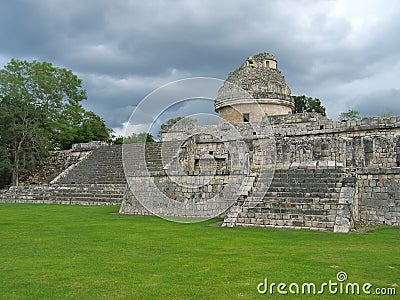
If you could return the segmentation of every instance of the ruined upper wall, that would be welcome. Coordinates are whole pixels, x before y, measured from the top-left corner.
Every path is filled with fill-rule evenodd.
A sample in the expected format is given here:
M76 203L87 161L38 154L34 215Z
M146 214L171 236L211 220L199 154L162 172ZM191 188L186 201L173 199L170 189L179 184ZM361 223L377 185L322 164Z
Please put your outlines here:
M368 135L366 136L377 135L396 135L400 134L400 116L388 117L368 117L361 120L353 121L335 121L323 116L318 113L302 113L300 114L273 116L268 116L268 121L273 128L276 134L288 136L315 135L338 135L350 137Z
M278 167L287 167L293 164L308 162L330 162L337 166L354 167L385 167L389 168L400 166L400 117L391 117L385 118L379 117L365 118L361 120L341 122L331 120L317 113L304 113L291 115L267 117L270 125L267 133L256 132L258 127L244 122L235 124L234 128L240 133L240 137L250 145L250 165L254 168L258 168L258 161L266 157L276 162ZM221 155L217 150L216 144L224 141L237 139L237 135L230 132L233 128L228 124L206 127L193 125L187 126L183 124L179 126L174 126L171 131L164 134L165 140L184 140L189 136L198 135L198 153L213 151ZM259 140L274 137L275 149L269 149L268 153L259 148ZM274 154L276 148L276 160Z
M249 93L254 99L280 99L289 101L293 101L290 96L291 92L290 88L287 85L283 76L277 67L277 60L272 54L266 53L261 53L254 56L250 56L239 68L229 74L226 81L238 86Z
M277 163L282 166L309 161L331 161L339 165L349 167L385 167L390 168L400 166L400 117L371 117L356 121L349 121L343 122L331 120L317 113L304 113L284 116L274 116L268 118L275 133L277 156Z

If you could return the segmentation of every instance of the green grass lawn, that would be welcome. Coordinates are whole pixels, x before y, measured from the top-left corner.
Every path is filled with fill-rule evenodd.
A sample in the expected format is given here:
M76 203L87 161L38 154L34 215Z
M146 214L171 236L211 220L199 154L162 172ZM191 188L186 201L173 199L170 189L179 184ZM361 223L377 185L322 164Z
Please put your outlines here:
M399 299L400 287L397 287L397 296L361 296L330 295L326 289L323 295L289 295L267 294L261 295L257 293L257 285L266 278L271 282L297 283L314 282L317 286L330 280L337 282L336 275L340 270L348 274L347 282L372 283L374 287L389 287L394 284L400 285L400 228L382 228L366 234L340 234L306 231L291 231L254 228L223 228L210 225L217 220L193 224L182 224L170 222L156 217L124 216L112 213L119 211L117 207L95 207L15 204L0 204L0 299L122 299L290 299Z

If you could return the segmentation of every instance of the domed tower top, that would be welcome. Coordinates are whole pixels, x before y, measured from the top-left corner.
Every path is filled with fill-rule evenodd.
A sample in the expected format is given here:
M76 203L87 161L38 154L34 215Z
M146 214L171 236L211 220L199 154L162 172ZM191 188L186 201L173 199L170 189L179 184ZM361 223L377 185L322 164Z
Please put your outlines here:
M284 77L277 68L277 60L275 56L269 53L264 52L247 58L245 62L238 68L229 74L224 84L218 92L218 96L215 101L215 110L219 113L221 118L228 121L239 122L255 122L260 121L265 114L270 115L279 115L291 113L294 109L294 103L291 96L291 92L285 81Z
M246 61L241 67L249 67L253 68L258 67L262 67L274 69L277 69L277 60L275 56L269 53L265 52L258 54L254 56L249 56Z

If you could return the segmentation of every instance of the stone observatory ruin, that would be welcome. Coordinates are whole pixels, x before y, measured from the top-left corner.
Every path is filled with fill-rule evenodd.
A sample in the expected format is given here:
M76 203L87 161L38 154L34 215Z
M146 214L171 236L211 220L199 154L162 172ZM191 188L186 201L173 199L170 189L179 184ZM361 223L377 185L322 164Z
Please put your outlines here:
M223 226L249 226L348 232L357 221L396 225L400 225L400 202L399 193L400 171L400 117L368 118L358 121L337 122L316 113L294 114L294 103L290 90L277 66L277 59L269 53L261 53L250 57L237 69L229 74L215 101L215 109L220 117L220 125L204 127L193 124L179 124L163 129L163 143L146 144L146 158L142 160L143 165L134 162L133 173L129 181L134 193L128 189L119 212L131 214L149 214L149 210L163 216L182 216L201 217L201 213L196 216L194 206L223 194L227 202L211 201L210 207L202 208L215 215L220 214L224 216ZM150 170L144 175L139 170L146 169ZM195 181L197 185L186 185Z
M219 125L198 125L193 122L182 122L162 128L163 133L162 142L107 145L96 143L76 145L71 151L68 167L48 185L12 187L6 193L0 194L0 201L96 205L120 205L120 214L157 215L170 219L185 218L202 219L219 216L224 218L222 226L231 227L239 226L348 232L359 222L400 226L400 117L373 117L355 121L334 121L318 113L294 113L294 102L290 89L278 68L277 58L269 53L261 53L247 58L244 63L228 75L214 102L219 118Z
M215 109L223 121L224 120L231 122L260 122L265 115L286 115L293 112L295 108L293 100L291 96L291 91L277 67L277 59L272 55L268 53L261 53L255 56L251 56L238 68L229 74L226 82L231 84L226 85L220 90L219 95L215 101ZM240 97L231 98L228 91L234 89L235 86L244 90L248 95L243 94L242 98L239 92L235 94Z

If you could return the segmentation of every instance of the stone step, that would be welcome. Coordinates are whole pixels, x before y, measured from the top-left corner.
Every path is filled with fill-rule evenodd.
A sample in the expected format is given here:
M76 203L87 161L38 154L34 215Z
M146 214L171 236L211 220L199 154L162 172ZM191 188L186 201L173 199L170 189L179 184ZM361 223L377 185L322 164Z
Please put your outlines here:
M261 226L279 228L291 228L295 227L304 229L333 230L342 182L345 175L344 169L339 168L337 169L276 169L272 180L266 175L259 176L254 184L252 192L249 198L244 201L240 211L230 211L227 215L229 218L225 223L230 226Z
M21 186L11 188L6 194L1 197L0 201L23 203L44 203L67 204L96 205L115 205L121 203L125 192L125 184L115 184L109 185L105 184L97 185L93 184L89 185L72 185L54 184L56 185L34 186Z
M67 196L63 197L49 197L50 200L55 201L72 201L76 203L84 201L87 202L104 202L115 203L120 204L122 200L121 198L115 198L101 197L95 198L97 197L70 197Z
M336 197L340 191L340 190L336 192L336 188L334 192L334 190L327 190L327 192L316 192L307 190L294 192L266 192L264 195L260 194L253 195L254 197L261 198L277 198L281 199L285 198L323 198L321 199L328 198L336 198Z
M105 146L92 150L91 154L84 159L70 170L66 175L56 182L62 184L74 184L83 183L87 184L96 183L100 184L125 183L125 178L122 161L122 145L113 145L109 146Z
M328 204L333 202L337 202L338 198L338 194L332 194L332 197L327 198L315 197L301 197L303 196L295 197L250 197L248 201L246 202L251 203L294 203L292 204L299 203L315 203Z

